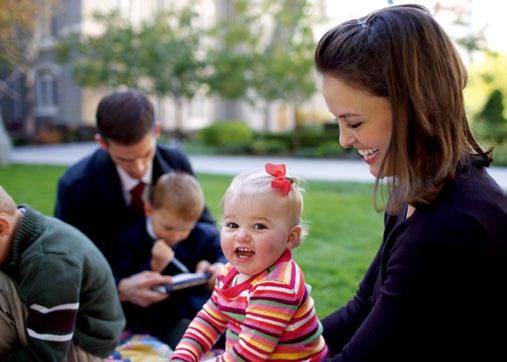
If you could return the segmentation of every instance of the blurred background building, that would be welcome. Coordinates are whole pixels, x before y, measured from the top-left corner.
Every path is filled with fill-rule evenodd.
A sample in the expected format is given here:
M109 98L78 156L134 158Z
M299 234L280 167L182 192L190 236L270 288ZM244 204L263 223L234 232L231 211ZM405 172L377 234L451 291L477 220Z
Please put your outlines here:
M19 4L32 2L38 5L32 36L27 38L26 44L19 43L26 64L19 66L0 63L0 103L3 117L9 131L34 133L46 127L81 128L92 134L95 109L101 97L114 90L126 88L118 84L87 86L78 84L72 71L73 63L59 61L56 49L59 42L70 34L76 34L80 37L99 35L105 32L104 22L100 23L94 15L98 12L108 15L113 9L124 20L136 28L164 11L191 5L196 14L193 24L197 27L207 29L218 23L236 20L239 15L238 6L247 6L248 1L232 0L20 0ZM300 124L309 126L321 124L330 118L318 91L318 77L310 72L308 78L315 84L314 89L309 89L305 98L296 92L292 99L273 95L273 89L264 89L256 93L249 90L240 98L221 96L221 92L209 92L211 86L202 86L189 96L171 97L160 93L150 95L157 108L157 116L165 131L185 133L200 129L216 121L234 119L243 120L254 130L270 132L289 132ZM484 9L489 2L467 0L427 1L418 1L431 9L449 33L462 40L461 47L465 61L471 61L478 48L485 47L482 43L487 35L497 47L499 30L485 27ZM312 36L315 41L331 26L349 18L357 17L377 8L390 5L394 1L364 0L349 2L329 0L279 0L281 6L308 4L311 14L303 15L311 19ZM284 21L279 12L270 18L260 13L253 23L252 33L259 31L263 45L267 52L301 35L295 34L295 26L284 27L279 25ZM280 82L280 86L291 91L291 86ZM250 82L261 75L252 74ZM221 46L216 40L212 48ZM263 1L259 0L254 2L262 5ZM297 90L297 81L292 89ZM6 12L13 9L1 9ZM264 98L259 96L264 91Z
M29 102L33 102L33 115L37 129L50 124L71 127L94 125L94 112L101 97L114 89L106 87L84 87L77 84L73 78L70 64L62 64L57 61L55 54L55 47L59 40L71 33L84 34L100 34L104 29L93 16L96 12L106 13L116 9L122 18L134 24L138 24L165 10L191 2L183 0L58 0L47 4L47 13L39 15L35 29L37 53L33 61L33 99L27 100L26 75L19 71L14 74L4 67L0 68L0 77L3 81L5 93L0 100L5 121L11 129L22 129L27 117ZM255 130L266 126L266 111L269 119L268 128L274 131L283 131L292 129L294 121L291 117L286 105L273 102L267 107L258 108L246 101L230 100L198 93L192 99L181 104L181 116L184 120L183 131L199 129L215 120L228 119L245 119ZM196 7L198 11L198 21L203 27L210 26L219 19L234 17L233 0L198 0ZM170 98L161 99L152 97L157 109L157 117L162 123L163 129L170 131L176 127L174 123L176 105Z

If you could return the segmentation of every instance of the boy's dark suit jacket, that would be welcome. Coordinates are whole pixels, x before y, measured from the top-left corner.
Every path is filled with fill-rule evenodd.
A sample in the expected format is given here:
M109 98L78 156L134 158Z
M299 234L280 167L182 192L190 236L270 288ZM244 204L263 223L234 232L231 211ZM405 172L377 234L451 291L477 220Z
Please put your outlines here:
M140 307L127 302L122 303L127 321L127 329L137 333L149 333L163 339L170 333L175 324L182 319L193 319L194 317L211 295L211 291L205 286L198 286L172 292L169 298L146 307ZM114 271L115 276L118 280L150 269L151 249L155 241L147 232L145 218L143 218L124 231L120 237L121 248L119 252L118 270ZM189 236L174 247L175 257L187 267L193 273L198 262L205 259L211 263L219 262L225 264L226 260L221 250L218 231L214 226L207 223L199 222L195 226ZM168 275L174 275L183 272L170 263L162 273Z
M58 183L57 198L55 210L56 217L76 227L91 239L105 255L114 270L116 265L118 248L121 248L118 241L120 233L135 222L141 216L127 206L123 196L120 179L115 166L107 152L99 148L94 153L71 166L60 179ZM162 174L176 170L194 174L186 155L177 150L159 144L156 148L156 153L153 160L152 183L156 181ZM212 224L215 222L206 208L201 217L200 221Z
M120 278L124 278L141 272L145 270L150 270L151 250L155 241L148 233L146 227L146 219L142 218L122 233L120 240L122 247L118 252L119 257L118 268L115 275ZM220 246L219 234L216 228L208 223L198 222L187 238L179 243L173 248L176 258L186 266L190 272L194 272L198 262L202 260L207 260L212 264L216 262L227 263ZM167 275L175 275L183 272L171 263L161 273Z

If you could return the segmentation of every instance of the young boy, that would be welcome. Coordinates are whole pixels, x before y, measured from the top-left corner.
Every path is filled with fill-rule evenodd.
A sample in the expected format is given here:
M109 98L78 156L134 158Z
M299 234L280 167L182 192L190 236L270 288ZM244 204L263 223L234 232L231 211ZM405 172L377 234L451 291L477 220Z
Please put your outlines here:
M110 267L101 253L90 240L75 228L56 219L42 215L27 205L18 206L0 185L0 360L19 361L98 361L113 352L120 333L124 326L124 319Z
M154 271L166 275L174 275L187 272L207 272L212 274L207 286L193 287L172 292L163 301L142 307L129 302L122 302L127 321L127 330L136 333L149 333L174 348L188 324L210 296L217 276L225 260L220 247L218 231L214 226L208 223L198 222L205 205L203 192L196 178L189 174L181 172L172 172L161 176L149 193L145 206L146 217L127 230L120 239L121 249L119 255L118 269L114 276L118 279L124 278L147 271Z

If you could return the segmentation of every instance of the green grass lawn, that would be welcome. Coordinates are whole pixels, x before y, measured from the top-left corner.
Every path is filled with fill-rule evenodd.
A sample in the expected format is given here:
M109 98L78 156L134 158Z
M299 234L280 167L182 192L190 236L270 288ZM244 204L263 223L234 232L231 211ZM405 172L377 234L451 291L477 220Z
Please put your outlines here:
M300 247L294 253L296 259L305 272L306 282L312 286L312 294L315 300L319 316L323 317L344 304L353 294L381 240L383 217L374 211L372 200L372 185L355 183L327 182L319 182L309 181L304 184L305 192L305 206L304 217L309 229L309 235ZM6 168L0 168L0 183L11 195L17 203L27 203L45 214L52 215L54 206L57 180L67 167L14 165ZM221 216L220 200L232 177L203 174L198 175L205 192L209 209L218 220Z

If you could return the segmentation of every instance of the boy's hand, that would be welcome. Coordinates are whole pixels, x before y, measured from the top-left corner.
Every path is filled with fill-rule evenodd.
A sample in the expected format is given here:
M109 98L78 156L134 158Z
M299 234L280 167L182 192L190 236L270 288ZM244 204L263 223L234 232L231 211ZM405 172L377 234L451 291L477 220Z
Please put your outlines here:
M212 264L205 260L202 260L196 264L196 272L199 273L211 273L211 276L208 281L207 286L210 290L214 288L216 281L221 269L224 265L224 264L219 262Z
M164 240L160 239L154 243L153 248L152 246L151 252L152 256L150 264L152 270L158 272L162 272L171 261L175 254L171 247L166 244Z
M165 294L152 290L156 287L162 284L170 284L173 279L169 276L164 276L151 271L144 271L140 273L135 274L127 278L122 279L118 285L118 290L121 301L127 301L142 307L146 307L153 303L158 302L168 297L168 294Z

